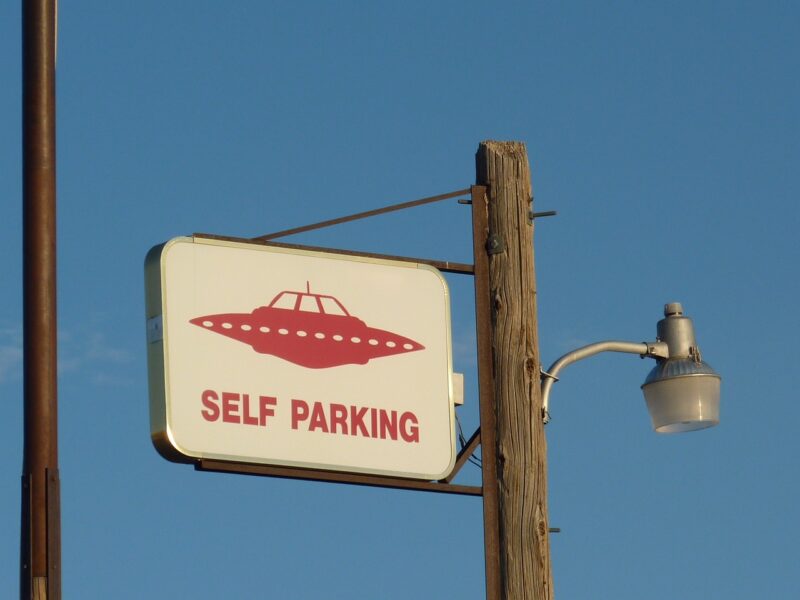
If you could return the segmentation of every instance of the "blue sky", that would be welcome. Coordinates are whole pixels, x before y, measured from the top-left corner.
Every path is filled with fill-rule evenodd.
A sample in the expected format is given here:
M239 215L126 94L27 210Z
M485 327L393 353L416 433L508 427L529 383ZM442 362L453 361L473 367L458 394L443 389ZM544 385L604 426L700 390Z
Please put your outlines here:
M798 444L795 430L800 414L793 363L798 329L800 107L800 9L792 2L529 2L490 3L143 2L68 2L60 7L58 83L59 369L64 591L67 598L258 597L311 598L481 598L484 582L480 499L201 473L160 459L148 440L142 264L149 247L177 236L199 231L246 237L461 188L474 182L474 151L483 139L520 140L528 145L537 210L558 210L558 216L538 222L535 236L541 352L546 364L576 346L602 339L652 340L664 302L680 300L695 323L704 358L723 375L722 425L707 432L665 437L652 433L639 389L650 365L623 355L602 356L570 368L552 393L552 423L548 425L550 521L563 530L551 539L557 597L630 599L798 597ZM20 58L19 3L2 3L0 11L0 274L6 293L0 299L0 479L0 596L17 594L20 477L22 456ZM296 243L470 261L468 209L448 203L292 238ZM470 432L477 423L471 281L451 276L455 368L467 374L467 404L460 418ZM479 482L478 468L467 466L460 482Z

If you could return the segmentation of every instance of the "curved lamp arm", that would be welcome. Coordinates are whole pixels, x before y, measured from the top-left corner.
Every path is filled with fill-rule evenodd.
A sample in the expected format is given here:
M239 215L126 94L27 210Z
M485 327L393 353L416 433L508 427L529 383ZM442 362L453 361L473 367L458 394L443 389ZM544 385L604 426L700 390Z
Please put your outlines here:
M541 391L543 420L545 424L550 420L549 411L549 394L553 383L558 380L558 374L565 367L575 362L603 352L616 352L637 354L642 357L661 358L669 358L669 346L664 342L637 343L620 341L602 341L579 348L564 355L554 362L547 371L542 371Z

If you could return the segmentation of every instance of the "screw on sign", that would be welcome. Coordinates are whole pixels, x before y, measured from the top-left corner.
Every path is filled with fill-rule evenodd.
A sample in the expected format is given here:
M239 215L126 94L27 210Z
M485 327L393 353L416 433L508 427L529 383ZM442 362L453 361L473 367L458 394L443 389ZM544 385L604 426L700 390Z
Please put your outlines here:
M327 295L312 293L308 284L305 292L283 290L266 306L261 306L248 313L227 313L203 316L191 319L190 323L249 345L257 352L278 357L297 365L315 369L334 367L349 364L365 364L371 359L422 350L424 345L399 334L368 326L365 322L350 314L337 298Z

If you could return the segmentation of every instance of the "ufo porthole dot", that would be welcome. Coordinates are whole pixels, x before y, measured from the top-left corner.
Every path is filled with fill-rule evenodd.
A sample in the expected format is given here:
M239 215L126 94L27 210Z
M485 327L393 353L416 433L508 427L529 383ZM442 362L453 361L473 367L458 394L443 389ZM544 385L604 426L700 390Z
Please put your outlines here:
M213 322L208 320L202 322L203 326L208 327L209 327L213 326Z

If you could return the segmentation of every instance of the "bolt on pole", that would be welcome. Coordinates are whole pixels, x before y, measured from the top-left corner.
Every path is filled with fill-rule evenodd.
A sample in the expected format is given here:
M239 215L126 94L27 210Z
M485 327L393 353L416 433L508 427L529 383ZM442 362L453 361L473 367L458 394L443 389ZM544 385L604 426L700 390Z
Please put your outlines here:
M57 338L56 315L56 153L55 130L55 61L56 13L55 0L22 0L22 53L23 63L22 126L23 164L23 318L24 340L24 439L21 507L20 597L24 600L61 600L60 529L60 504L57 435Z

